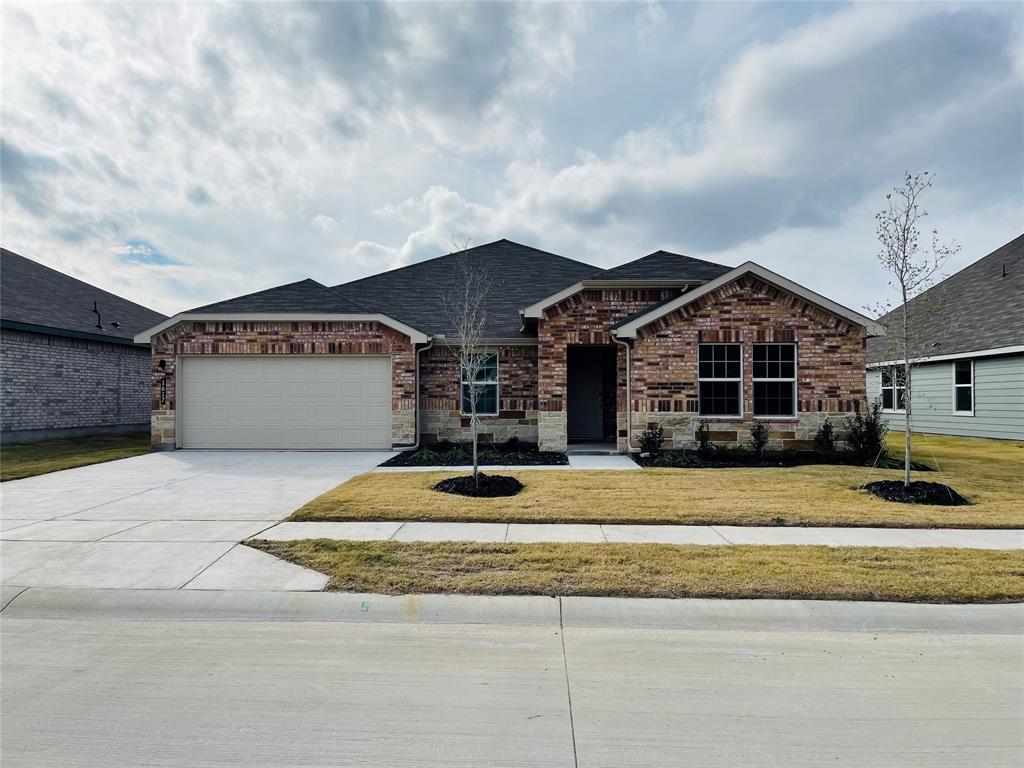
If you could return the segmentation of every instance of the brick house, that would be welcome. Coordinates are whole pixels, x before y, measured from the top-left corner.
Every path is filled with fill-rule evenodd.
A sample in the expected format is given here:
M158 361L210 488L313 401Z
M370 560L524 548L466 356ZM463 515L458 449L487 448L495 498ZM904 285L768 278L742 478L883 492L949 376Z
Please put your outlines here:
M163 315L4 249L0 249L0 439L5 443L128 431L145 431L150 423L149 381L150 347L132 340L137 332L165 319Z
M635 445L638 431L659 422L674 446L692 446L698 421L708 420L717 443L743 443L754 420L771 421L775 446L808 440L826 416L841 417L860 408L865 399L865 342L880 331L875 322L751 262L734 268L662 251L608 270L503 240L468 250L468 257L485 268L491 282L485 331L488 360L480 406L482 439L500 441L516 437L559 452L573 443L605 443L622 452ZM152 342L152 423L154 447L385 449L468 436L461 370L445 343L453 335L442 309L442 297L457 275L457 258L444 256L334 287L306 280L183 312L136 336L139 342Z

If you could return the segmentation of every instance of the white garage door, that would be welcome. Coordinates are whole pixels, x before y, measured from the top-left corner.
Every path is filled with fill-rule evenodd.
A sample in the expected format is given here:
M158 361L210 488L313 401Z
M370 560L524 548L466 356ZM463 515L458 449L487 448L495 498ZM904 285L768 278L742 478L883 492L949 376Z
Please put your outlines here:
M391 375L389 357L346 356L328 357L213 356L180 358L178 372L178 405L183 448L297 449L388 449L391 444Z

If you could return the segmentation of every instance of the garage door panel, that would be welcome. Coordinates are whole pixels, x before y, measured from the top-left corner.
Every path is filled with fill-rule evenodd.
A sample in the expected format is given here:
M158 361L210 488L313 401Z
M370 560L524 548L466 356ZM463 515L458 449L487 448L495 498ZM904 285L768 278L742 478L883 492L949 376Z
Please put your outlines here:
M185 447L300 449L385 449L391 447L390 410L391 381L390 361L387 357L345 356L321 357L183 357L179 369L179 402L182 443Z

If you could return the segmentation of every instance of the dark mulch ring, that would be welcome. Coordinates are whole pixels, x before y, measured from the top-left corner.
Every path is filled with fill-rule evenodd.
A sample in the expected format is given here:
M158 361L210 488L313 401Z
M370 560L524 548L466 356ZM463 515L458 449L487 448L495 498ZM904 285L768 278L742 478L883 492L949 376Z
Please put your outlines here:
M889 501L904 503L910 503L947 506L960 506L970 504L962 496L945 484L925 481L912 481L909 487L905 487L902 480L884 480L867 483L863 487L867 492Z
M632 454L634 461L641 466L655 468L745 468L790 467L813 465L867 466L872 463L853 453L840 451L829 453L807 450L764 451L760 458L751 450L725 448L713 448L709 454L701 454L695 450L668 449L654 454ZM887 455L877 462L877 468L903 469L903 460ZM912 469L916 471L935 471L932 466L912 461Z
M569 463L564 453L541 451L532 443L511 440L504 443L494 444L488 443L478 445L478 465L483 466L526 466L565 465ZM393 467L445 466L458 466L472 464L472 451L471 444L463 442L441 442L422 445L419 449L404 451L382 463L380 466Z
M514 477L498 475L488 475L480 473L478 477L479 483L475 482L472 476L460 476L443 480L432 487L435 491L472 497L485 497L489 498L513 496L519 493L523 488L522 483Z

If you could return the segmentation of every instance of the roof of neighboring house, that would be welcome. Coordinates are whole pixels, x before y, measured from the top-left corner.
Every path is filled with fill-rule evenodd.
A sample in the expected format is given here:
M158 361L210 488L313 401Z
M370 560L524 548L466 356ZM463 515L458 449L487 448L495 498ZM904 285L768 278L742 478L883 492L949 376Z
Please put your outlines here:
M462 252L474 263L480 264L486 271L491 283L486 310L485 337L495 339L524 337L519 310L555 290L593 275L595 266L503 239ZM342 295L352 297L380 312L429 334L453 334L454 330L442 310L444 294L458 278L460 270L460 254L449 254L337 286L332 289Z
M6 328L132 344L136 333L165 319L164 315L0 247L0 319Z
M1024 234L935 285L910 301L911 358L943 356L1024 345ZM900 316L898 308L879 319L880 323L891 326L888 336L868 340L867 363L875 363L902 357L897 351L894 336L898 328L895 323Z
M659 250L641 258L590 276L591 280L599 281L666 280L701 283L711 280L731 270L731 267L663 250Z

